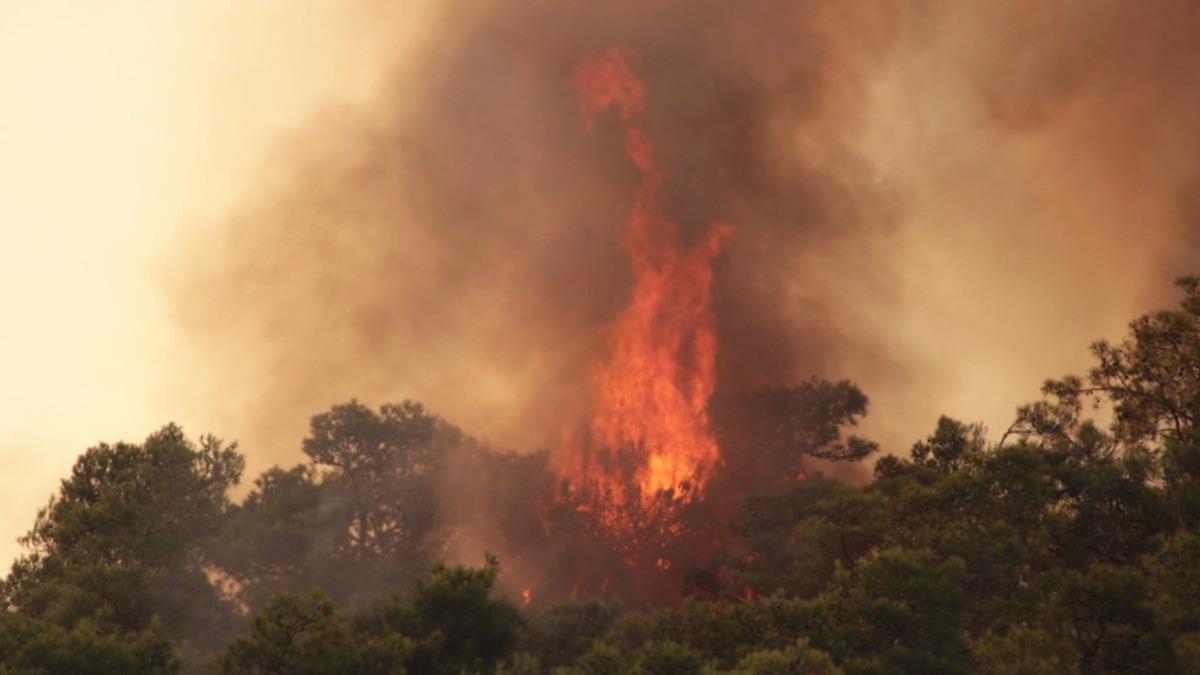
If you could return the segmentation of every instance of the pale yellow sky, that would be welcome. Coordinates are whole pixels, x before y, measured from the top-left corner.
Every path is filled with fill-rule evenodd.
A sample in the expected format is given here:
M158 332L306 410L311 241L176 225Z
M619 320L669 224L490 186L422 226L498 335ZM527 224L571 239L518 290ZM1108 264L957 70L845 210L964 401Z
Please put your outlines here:
M79 2L74 0L0 0L0 325L0 562L18 553L16 542L82 449L100 440L139 439L169 419L181 422L193 435L207 430L206 421L165 395L173 369L185 370L187 356L171 324L160 288L162 252L188 229L208 226L236 200L275 140L323 107L367 98L390 67L403 42L420 35L423 1L395 3L395 9L381 9L376 3L338 0L204 0Z

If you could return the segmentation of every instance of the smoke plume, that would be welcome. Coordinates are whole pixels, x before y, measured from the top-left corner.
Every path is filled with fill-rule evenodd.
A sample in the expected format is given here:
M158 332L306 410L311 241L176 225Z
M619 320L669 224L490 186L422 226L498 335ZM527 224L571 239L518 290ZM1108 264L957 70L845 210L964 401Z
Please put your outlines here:
M1088 340L1112 335L1194 262L1200 91L1200 9L1188 2L975 2L869 3L685 0L446 1L425 45L371 106L327 113L282 143L238 211L187 245L175 262L173 298L199 358L195 392L260 464L294 458L308 416L350 396L377 401L415 397L472 433L517 450L559 446L564 428L587 410L587 371L632 289L621 229L638 182L615 128L583 131L570 76L581 60L612 47L628 53L647 90L642 126L654 141L685 248L695 244L714 220L734 225L738 237L716 262L717 390L801 381L811 375L856 378L872 397L875 429L891 450L901 450L944 411L996 425L1065 364L1083 364Z

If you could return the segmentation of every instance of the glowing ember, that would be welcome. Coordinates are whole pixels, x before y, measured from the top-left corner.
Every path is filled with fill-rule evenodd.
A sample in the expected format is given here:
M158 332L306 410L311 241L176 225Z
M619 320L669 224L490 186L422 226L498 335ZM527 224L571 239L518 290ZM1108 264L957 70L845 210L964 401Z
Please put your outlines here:
M530 588L524 588L521 593L522 599L522 606L527 606L531 603L532 597L532 592Z
M578 67L575 77L587 125L590 130L598 114L613 110L625 127L626 153L642 176L626 232L626 246L635 279L631 300L610 328L607 357L594 368L595 406L590 422L590 436L573 444L564 463L564 474L589 494L594 509L613 518L613 512L648 506L665 493L674 498L695 496L721 458L711 431L706 408L715 386L716 342L711 304L712 261L733 232L729 225L715 224L691 250L681 250L677 224L664 210L664 176L655 163L652 145L635 123L643 107L644 90L621 52L612 49Z

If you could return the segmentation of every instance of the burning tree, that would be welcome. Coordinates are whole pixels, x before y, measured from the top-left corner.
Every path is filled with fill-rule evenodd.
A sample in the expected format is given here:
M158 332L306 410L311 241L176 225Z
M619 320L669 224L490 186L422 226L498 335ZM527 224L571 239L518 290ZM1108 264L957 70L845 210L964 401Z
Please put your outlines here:
M629 303L611 326L606 357L594 367L595 404L588 428L568 449L561 474L572 483L582 510L592 514L605 529L626 539L639 537L633 530L649 528L659 535L672 533L671 514L676 504L694 499L720 463L720 455L706 409L715 385L716 340L711 302L712 262L733 232L727 224L713 224L702 241L687 251L680 244L677 224L666 211L663 193L666 178L655 163L653 145L636 123L644 105L644 91L622 52L612 49L581 65L575 72L581 106L589 129L599 114L612 111L625 128L625 153L639 171L641 182L627 227L625 242L635 280Z

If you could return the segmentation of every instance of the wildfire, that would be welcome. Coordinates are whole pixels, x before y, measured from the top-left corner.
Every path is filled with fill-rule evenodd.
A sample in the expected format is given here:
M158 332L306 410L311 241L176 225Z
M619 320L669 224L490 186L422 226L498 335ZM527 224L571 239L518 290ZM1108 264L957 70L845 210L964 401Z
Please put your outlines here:
M665 210L665 177L655 162L653 147L636 122L644 106L644 90L621 51L611 50L579 66L574 75L587 128L592 129L599 114L614 111L625 129L625 152L640 174L641 181L626 228L625 243L635 281L629 303L611 325L606 356L593 367L595 401L587 435L569 447L563 473L589 495L592 508L612 519L660 502L663 495L685 499L697 495L720 460L719 450L710 428L707 406L714 389L717 345L711 304L712 262L733 232L727 224L713 224L704 238L689 250L681 248L677 224Z

